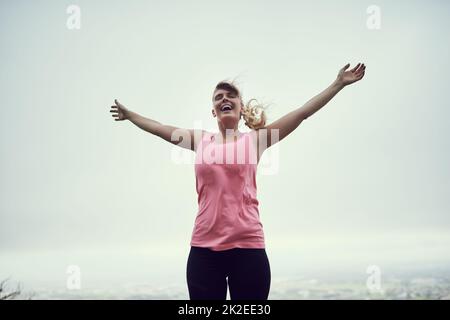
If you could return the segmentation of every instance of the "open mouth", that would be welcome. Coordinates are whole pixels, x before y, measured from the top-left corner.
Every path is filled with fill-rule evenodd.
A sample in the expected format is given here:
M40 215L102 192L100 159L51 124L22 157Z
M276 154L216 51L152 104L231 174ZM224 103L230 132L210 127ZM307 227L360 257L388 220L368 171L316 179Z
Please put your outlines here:
M222 105L220 110L223 112L230 111L232 110L232 105L228 103L226 103Z

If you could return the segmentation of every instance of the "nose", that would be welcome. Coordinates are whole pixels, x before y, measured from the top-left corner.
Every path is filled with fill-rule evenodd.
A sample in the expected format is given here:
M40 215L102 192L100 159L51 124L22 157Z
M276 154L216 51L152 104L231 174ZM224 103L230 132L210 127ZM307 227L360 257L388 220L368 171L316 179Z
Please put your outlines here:
M220 101L220 105L221 105L226 102L230 103L230 102L227 98L223 98L221 102Z

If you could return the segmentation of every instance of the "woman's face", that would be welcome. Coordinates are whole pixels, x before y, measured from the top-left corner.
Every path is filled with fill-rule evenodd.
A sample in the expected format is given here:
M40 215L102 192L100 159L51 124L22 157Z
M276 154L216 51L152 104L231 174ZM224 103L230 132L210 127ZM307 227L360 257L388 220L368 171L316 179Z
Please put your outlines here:
M218 121L230 123L232 121L237 123L240 119L241 115L241 111L242 101L239 95L224 89L218 89L214 91L213 98L213 107L212 112L213 116L218 118Z

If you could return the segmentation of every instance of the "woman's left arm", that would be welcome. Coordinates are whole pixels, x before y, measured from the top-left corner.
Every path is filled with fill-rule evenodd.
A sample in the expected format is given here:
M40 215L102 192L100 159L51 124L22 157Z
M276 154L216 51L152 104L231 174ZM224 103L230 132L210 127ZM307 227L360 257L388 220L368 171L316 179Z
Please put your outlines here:
M308 118L324 106L341 90L346 86L362 79L365 73L365 64L358 63L353 69L346 71L350 65L350 64L345 65L339 72L335 81L326 89L306 102L303 106L289 113L272 123L259 130L261 138L262 129L268 129L263 131L267 138L267 148L283 139L298 127L302 121ZM272 132L272 130L278 130L278 136Z

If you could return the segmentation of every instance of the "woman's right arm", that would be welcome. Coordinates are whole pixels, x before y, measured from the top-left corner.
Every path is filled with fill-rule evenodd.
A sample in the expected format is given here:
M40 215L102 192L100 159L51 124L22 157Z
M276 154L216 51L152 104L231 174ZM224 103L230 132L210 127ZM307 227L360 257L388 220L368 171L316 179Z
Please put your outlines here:
M202 130L184 129L168 125L165 125L157 121L144 117L133 111L129 110L115 99L115 105L111 106L111 112L113 117L116 118L115 121L128 120L143 130L146 131L180 147L195 151L197 146L198 139L201 138Z

